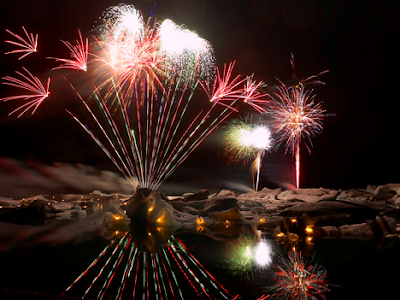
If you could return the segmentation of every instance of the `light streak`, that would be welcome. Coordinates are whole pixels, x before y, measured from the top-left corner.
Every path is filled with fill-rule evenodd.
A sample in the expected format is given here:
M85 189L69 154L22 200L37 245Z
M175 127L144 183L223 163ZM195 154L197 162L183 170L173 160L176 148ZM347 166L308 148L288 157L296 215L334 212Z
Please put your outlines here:
M306 89L305 86L311 84L324 84L322 81L316 80L317 77L329 71L324 71L300 81L295 86L288 86L279 80L278 90L271 97L267 110L273 118L272 123L277 136L279 135L278 142L286 141L286 148L285 152L291 151L295 157L296 183L298 189L300 185L300 144L306 138L311 145L311 138L323 130L322 122L325 116L327 116L326 112L322 107L321 103L315 102L315 95L312 89ZM295 65L293 53L290 60L293 70L295 75ZM310 147L305 144L309 152L311 153Z
M215 67L215 59L212 45L196 33L176 24L169 19L158 23L153 14L145 21L141 12L131 5L120 4L109 8L103 14L97 27L98 31L93 37L95 42L89 53L94 56L93 67L83 78L91 81L93 89L90 97L83 99L83 92L71 85L87 112L88 119L94 121L94 125L87 126L88 121L71 111L67 111L72 117L96 143L124 176L136 187L136 178L139 186L156 190L212 131L217 127L233 112L237 112L242 100L260 111L263 94L259 91L264 84L253 81L253 76L244 77L233 75L234 63L225 64L222 71ZM49 95L50 77L47 82L47 88L35 77L25 69L29 76L16 72L23 77L24 81L8 76L3 78L5 84L31 91L33 95L24 95L2 98L3 101L21 99L30 100L10 113L21 111L19 117L31 108L35 112L38 107ZM79 36L75 44L61 40L71 53L71 59L49 57L63 64L53 69L88 70L89 42L78 29ZM36 49L37 39L23 28L28 40L23 43L25 51Z
M326 112L322 107L320 103L316 103L314 100L315 95L312 95L313 90L306 90L303 85L288 87L282 83L278 88L278 92L274 94L275 101L272 101L268 109L273 119L272 124L279 138L278 141L282 141L286 140L286 152L290 151L295 154L296 170L296 185L299 189L300 159L300 144L303 139L308 139L311 143L311 137L322 131L322 122ZM306 144L307 148L310 152L310 147Z
M61 41L71 52L71 57L74 59L66 59L49 57L50 59L54 59L59 62L65 63L51 70L68 68L78 70L87 71L87 66L89 49L89 45L88 38L83 40L80 30L78 30L79 40L76 40L76 45L72 45L70 42L61 40Z
M38 38L38 34L34 35L33 34L33 33L28 34L28 33L24 27L22 25L22 28L27 38L26 40L20 36L14 33L7 29L6 30L9 34L13 35L19 42L9 40L5 40L5 42L19 47L22 49L18 49L7 52L4 54L21 53L26 53L17 58L20 60L32 53L37 52Z
M85 282L89 281L89 286L85 291L82 297L95 297L99 299L111 298L116 299L134 298L151 299L185 299L187 291L193 297L194 290L198 299L221 299L231 299L231 295L198 261L186 248L181 241L172 236L165 246L153 253L141 250L137 246L130 234L126 233L119 241L111 242L78 278L62 293L74 296L74 287L80 282L84 283L82 279L87 278ZM89 279L94 273L94 280Z
M9 115L11 115L16 112L21 111L18 116L18 118L22 116L25 112L31 109L33 115L37 109L45 99L49 96L50 92L49 90L50 86L50 76L47 80L46 88L42 83L39 78L31 74L27 69L23 67L23 70L28 74L26 75L21 72L17 71L15 72L23 78L23 80L14 77L8 76L2 77L3 81L2 84L11 86L31 92L33 94L26 94L1 98L3 102L15 100L26 100L26 103L13 110Z
M242 83L246 81L246 78L242 79L240 75L238 75L232 79L231 79L234 66L236 62L231 62L228 66L224 65L222 76L217 68L217 75L213 83L212 87L210 87L208 82L200 83L207 94L210 102L214 102L221 105L233 110L237 112L237 109L232 107L230 104L235 103L239 98L243 98L243 89L238 88ZM229 104L224 103L224 101L229 101Z
M281 258L275 265L276 274L275 277L276 281L274 298L279 299L297 299L295 300L326 298L325 293L329 291L328 284L326 278L327 274L326 269L321 266L307 262L302 255L302 254L295 251L290 251L287 259Z
M254 108L256 111L262 114L267 112L266 108L263 106L268 105L269 101L265 99L268 95L268 94L260 92L261 88L266 87L266 86L263 82L259 82L257 83L253 80L253 76L248 76L250 77L247 77L244 89L243 101Z

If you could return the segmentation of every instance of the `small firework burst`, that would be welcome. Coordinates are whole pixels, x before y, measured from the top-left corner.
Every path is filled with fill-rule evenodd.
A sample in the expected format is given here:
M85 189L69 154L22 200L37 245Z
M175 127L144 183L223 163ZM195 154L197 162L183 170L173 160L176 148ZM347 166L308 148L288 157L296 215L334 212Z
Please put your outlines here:
M314 78L327 72L327 70L316 75L311 76L303 80L299 81L297 85L292 86L288 86L279 80L280 85L277 87L278 91L274 93L267 109L272 118L272 125L278 137L278 142L286 141L286 152L289 151L295 155L296 175L296 185L299 189L300 175L300 143L306 138L311 146L311 138L323 130L322 121L327 115L321 104L315 101L315 94L313 94L313 89L306 89L306 85L313 84L324 84ZM294 69L294 60L292 55L291 63ZM306 144L308 151L311 152L310 147Z
M3 81L2 84L12 86L30 92L30 94L26 94L14 96L4 97L6 98L0 98L3 102L14 100L25 100L25 103L18 107L9 114L10 115L18 111L21 111L18 116L19 119L22 115L30 109L32 109L32 114L34 114L37 109L42 102L48 97L50 93L49 89L50 85L50 78L47 79L46 88L37 76L32 75L27 69L23 67L23 70L28 74L26 75L21 72L17 71L15 72L24 79L19 79L14 77L8 76L2 77Z
M234 276L237 276L245 280L250 281L253 277L255 271L264 269L269 266L272 260L272 250L270 245L264 240L259 240L253 233L243 233L235 240L228 243L227 248L226 266Z
M259 181L259 176L262 163L262 159L266 151L268 151L272 146L272 137L270 129L264 124L254 124L248 116L243 119L232 120L226 134L226 143L225 152L229 162L242 161L246 164L249 160L253 160L252 167L251 167L253 178L254 188L257 192Z
M70 42L61 40L64 44L71 52L71 57L74 59L65 59L49 57L50 58L60 62L65 63L51 70L57 69L68 68L78 70L87 71L87 66L89 46L88 38L83 40L80 30L78 30L79 40L76 40L76 45L72 45Z
M255 159L259 153L270 149L272 145L272 137L269 128L264 124L256 124L252 122L251 118L246 116L242 119L234 119L228 124L225 136L226 141L225 152L230 162L242 162L247 163Z
M276 283L274 290L274 298L279 299L315 300L320 298L325 299L325 293L329 291L327 279L327 272L325 268L315 263L313 264L306 261L302 254L295 251L290 251L287 260L281 257L275 265L275 269L276 273L275 277Z
M28 34L28 33L24 27L22 25L22 28L26 36L26 39L23 38L7 29L6 30L9 34L13 35L19 42L15 41L7 40L5 42L16 46L20 49L16 49L9 52L4 53L6 54L10 54L15 53L13 54L23 53L25 53L18 58L20 60L32 53L37 52L38 38L38 34L34 35L32 33Z

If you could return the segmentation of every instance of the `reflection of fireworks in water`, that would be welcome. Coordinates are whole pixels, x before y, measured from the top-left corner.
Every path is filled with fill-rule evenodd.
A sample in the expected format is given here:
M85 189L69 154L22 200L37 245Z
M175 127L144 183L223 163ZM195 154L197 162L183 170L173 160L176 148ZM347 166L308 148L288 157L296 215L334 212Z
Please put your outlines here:
M280 142L286 140L286 151L290 150L295 155L296 173L296 185L299 189L300 163L300 144L303 138L307 138L311 143L311 137L322 131L322 121L326 111L322 109L321 104L314 101L315 95L312 95L313 90L306 90L304 85L315 83L321 84L322 82L314 80L314 78L326 72L325 71L299 82L297 85L288 87L281 81L278 87L278 92L274 93L274 101L271 101L268 110L271 114L273 118L272 123L277 134L280 138ZM292 58L292 65L294 66L293 56ZM309 152L311 150L307 145Z
M95 66L84 78L92 77L94 89L91 97L85 101L80 94L79 87L71 86L83 104L93 121L93 125L86 125L87 121L70 112L74 118L102 149L120 171L130 180L137 179L141 187L156 189L216 127L244 101L256 108L262 95L257 91L261 84L253 82L253 77L232 76L234 62L225 67L221 73L215 68L213 50L210 44L195 33L175 24L170 19L157 24L153 15L145 22L141 13L132 6L122 4L108 9L103 15L91 54L94 58L89 66ZM76 45L62 41L71 52L72 59L52 58L64 64L52 69L63 69L88 70L88 39L84 39L79 31L79 37L76 41ZM48 91L37 84L41 82L31 74L32 79L24 76L26 83L21 81L13 84L17 79L10 77L2 78L8 81L3 83L30 90L35 94L2 98L3 101L35 97L33 105L25 104L13 112L27 107L20 116L35 104L34 112L40 104L48 95ZM203 109L200 104L203 88L210 101L205 101ZM38 42L34 39L26 33L28 37L27 45ZM19 45L24 52L28 51L24 45Z
M254 234L242 234L236 239L228 244L226 265L233 275L247 280L251 280L255 271L266 268L271 263L272 257L272 253L271 246L264 240L259 240Z
M118 241L112 241L89 266L66 290L63 294L77 294L80 289L83 297L92 297L103 299L132 299L136 297L144 299L183 299L190 296L199 299L232 299L231 295L198 261L179 240L172 236L164 247L153 253L141 250L132 240L132 236L127 233Z
M228 157L229 161L244 161L246 164L249 159L254 159L252 166L253 179L255 173L256 175L255 190L258 191L259 175L263 157L266 151L267 151L271 148L272 140L271 133L268 127L262 124L254 124L247 116L244 120L236 119L231 122L226 133L226 142L225 153Z
M275 291L274 296L278 299L291 299L306 300L311 299L326 298L324 294L329 291L326 277L327 273L325 268L316 264L311 264L305 261L301 254L291 250L288 255L288 259L281 258L275 266L276 272L275 278L277 282L274 289Z

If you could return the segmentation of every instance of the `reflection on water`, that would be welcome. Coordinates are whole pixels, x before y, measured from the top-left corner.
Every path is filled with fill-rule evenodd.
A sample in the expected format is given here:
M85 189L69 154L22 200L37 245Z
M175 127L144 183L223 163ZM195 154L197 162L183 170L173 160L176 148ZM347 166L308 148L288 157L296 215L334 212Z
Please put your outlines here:
M228 242L226 256L226 268L230 271L233 276L237 276L248 281L252 280L254 276L254 272L261 272L269 266L272 260L272 256L273 252L271 243L266 240L259 237L252 231L248 231L239 235L237 239Z
M191 297L197 299L233 299L229 293L200 263L187 249L183 243L172 235L174 231L167 227L155 227L148 224L142 224L131 227L131 232L126 232L119 238L112 240L99 255L63 293L69 295L78 295L84 298L115 299L133 299L137 297L144 299L184 299Z
M142 223L131 226L127 231L116 230L113 235L109 232L107 236L112 237L110 242L92 262L62 294L86 298L109 299L189 299L289 299L318 299L325 298L325 294L328 290L327 275L325 268L315 263L308 262L305 255L293 247L286 255L283 247L274 240L265 238L260 231L250 229L244 230L236 239L230 239L226 244L225 258L220 265L225 272L238 279L237 283L251 285L256 283L263 286L263 292L258 295L247 295L243 294L233 295L212 275L174 234L174 228L157 226Z
M238 238L227 243L226 260L226 269L234 276L238 277L248 283L260 282L260 277L270 282L265 287L265 293L259 299L291 299L295 300L318 299L325 299L325 293L329 291L327 277L327 272L325 268L317 263L307 259L312 254L310 244L307 240L302 243L297 243L288 249L288 243L282 243L281 239L277 239L278 245L274 246L274 240L262 238L260 231L244 231ZM300 249L306 249L305 255Z
M294 249L288 252L288 258L278 257L276 262L278 263L274 264L275 270L275 277L276 283L273 289L273 298L280 299L318 299L325 298L325 293L329 291L327 279L327 272L325 268L316 263L308 262L302 253Z

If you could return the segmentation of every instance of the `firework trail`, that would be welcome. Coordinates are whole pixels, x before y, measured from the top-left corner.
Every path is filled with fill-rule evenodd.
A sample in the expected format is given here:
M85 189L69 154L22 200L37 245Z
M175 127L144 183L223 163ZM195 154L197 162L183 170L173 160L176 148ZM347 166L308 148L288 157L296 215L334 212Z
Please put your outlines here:
M225 153L228 157L229 161L243 161L246 163L250 160L254 160L252 166L253 179L256 173L256 181L254 185L255 190L258 191L259 177L263 155L272 147L272 137L269 128L263 124L255 124L250 117L246 117L243 119L235 119L231 121L225 134L226 136L226 142Z
M306 261L305 260L301 253L297 253L296 251L290 251L287 259L282 259L275 265L276 275L275 277L276 281L274 298L279 299L313 300L321 298L325 299L326 298L324 294L329 291L326 278L327 274L326 269L316 264L311 264Z
M183 299L190 296L199 299L231 299L232 297L229 293L199 262L186 248L181 241L172 236L165 245L153 252L149 252L143 249L133 241L133 236L127 233L118 241L112 241L88 267L62 294L75 295L83 294L82 298L91 297L98 299L132 299L141 297L143 299ZM157 229L158 232L163 229Z
M26 36L26 39L23 38L7 29L6 30L9 34L13 35L16 39L20 41L20 42L8 40L4 41L7 43L20 47L20 49L16 49L9 52L4 53L6 54L17 53L26 53L24 54L18 58L20 60L32 53L37 52L38 36L38 34L34 35L33 34L33 33L28 34L28 33L24 27L22 25L22 28Z
M312 89L307 90L305 86L309 84L324 84L320 81L314 79L328 71L324 71L316 75L311 76L301 81L295 86L286 86L282 81L277 88L279 90L273 94L267 108L272 117L272 124L275 131L279 137L278 142L286 141L286 152L289 151L293 153L295 157L296 181L297 188L299 188L300 174L300 145L303 139L307 139L311 143L311 138L323 130L322 122L325 116L327 116L326 112L322 107L321 103L315 102L315 95ZM294 69L294 60L292 56L291 62ZM306 144L308 151L311 152L310 147Z
M141 187L157 189L202 141L241 104L244 98L250 101L259 95L254 85L251 89L242 84L250 79L232 75L234 63L225 66L222 72L215 68L213 52L211 45L195 33L175 24L169 20L164 21L159 25L150 17L146 24L141 13L132 6L120 5L109 9L103 16L104 25L100 29L101 34L96 39L100 49L97 59L103 66L97 69L100 79L90 102L80 97L93 120L100 134L94 135L91 128L72 114L77 121L96 142L124 175L128 178L137 177ZM205 102L200 110L202 90L206 92L210 102Z
M79 40L76 40L76 45L72 45L70 42L61 40L61 41L71 52L71 57L75 59L65 59L48 57L51 59L54 59L59 62L65 63L52 69L53 70L57 69L68 68L78 70L87 71L87 62L88 60L89 42L87 37L84 42L80 30L78 30Z
M62 63L53 69L69 69L86 71L85 82L90 78L93 89L90 97L81 97L88 90L82 92L65 78L83 105L90 120L84 119L71 111L67 111L87 133L128 180L137 179L141 187L157 189L203 140L233 112L244 102L249 104L260 111L262 94L258 91L264 84L254 82L253 77L233 76L234 63L225 65L222 72L216 67L213 49L210 43L193 32L168 20L157 22L153 14L145 21L141 12L130 5L121 4L109 8L103 14L90 48L88 38L84 38L78 29L79 37L74 44L61 40L71 53L71 59L48 57ZM5 101L17 99L31 100L12 112L21 111L20 116L32 107L34 113L38 107L49 95L50 77L47 81L47 90L38 79L25 69L29 76L17 72L25 81L8 76L3 78L5 84L31 91L32 95L13 96L1 99ZM27 34L28 40L27 44L34 44L36 49L37 38ZM93 59L88 70L89 49ZM202 102L205 93L209 101Z
M3 81L2 84L8 85L29 91L32 94L28 94L13 96L6 97L1 99L3 102L22 99L27 102L20 106L8 114L10 115L16 112L21 111L18 116L19 119L22 115L30 109L32 109L32 114L34 114L37 109L42 102L48 97L50 93L49 89L50 85L50 76L47 80L46 88L42 83L40 79L30 73L27 69L23 67L23 70L28 74L26 75L21 72L17 71L15 72L21 76L23 80L13 77L9 76L2 77Z

